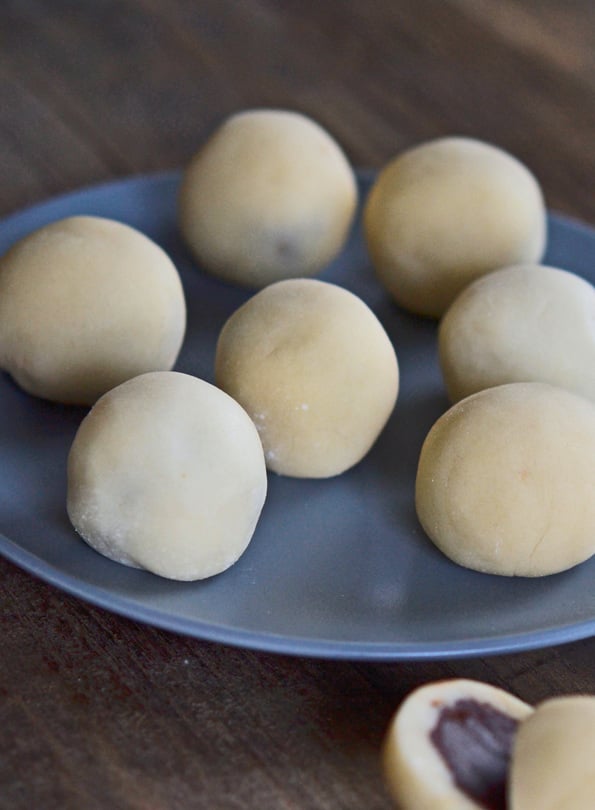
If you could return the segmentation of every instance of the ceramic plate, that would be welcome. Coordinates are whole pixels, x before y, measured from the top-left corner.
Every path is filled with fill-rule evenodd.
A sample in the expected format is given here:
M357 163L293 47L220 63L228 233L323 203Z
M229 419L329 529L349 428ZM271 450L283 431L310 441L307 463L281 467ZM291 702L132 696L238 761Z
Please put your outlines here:
M363 462L343 476L323 481L294 480L271 475L268 498L252 542L240 561L225 573L204 582L179 583L118 565L100 556L82 542L70 526L65 510L65 464L69 447L85 410L43 402L24 393L4 374L0 374L0 553L30 573L91 603L136 620L203 639L282 653L360 660L428 659L491 654L540 647L590 636L595 632L595 559L568 572L541 579L508 579L475 573L454 565L432 546L417 523L413 499L416 464L423 439L433 423L448 406L437 363L435 324L403 313L393 305L373 277L357 221L344 252L321 277L344 286L361 296L378 315L395 345L401 368L401 388L397 408L376 445ZM179 174L171 173L123 180L61 197L17 214L0 223L0 253L29 231L56 219L73 214L94 214L121 220L145 232L167 250L179 268L187 297L189 330L176 368L212 381L214 351L219 328L249 294L208 277L194 265L176 233L175 203ZM551 215L546 262L574 271L595 282L595 230ZM362 198L370 186L371 176L359 175Z

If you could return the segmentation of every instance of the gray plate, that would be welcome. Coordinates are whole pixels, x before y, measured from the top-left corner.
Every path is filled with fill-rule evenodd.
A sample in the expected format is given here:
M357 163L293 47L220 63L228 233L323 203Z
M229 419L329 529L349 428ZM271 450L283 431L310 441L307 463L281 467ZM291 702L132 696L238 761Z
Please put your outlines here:
M34 575L96 605L143 622L196 637L269 651L334 658L389 660L443 658L505 652L540 647L590 636L595 632L595 559L565 573L537 580L500 578L468 571L450 562L431 545L416 521L413 502L415 470L422 441L434 421L448 407L437 363L435 324L398 311L373 278L357 222L345 251L322 276L357 293L373 308L393 340L399 357L402 383L397 408L378 442L363 462L343 476L324 481L291 480L271 475L267 502L253 540L240 561L223 575L198 583L173 582L108 561L87 547L71 529L65 511L65 464L69 447L85 410L40 401L20 391L5 374L0 374L0 553ZM187 298L189 329L177 368L212 381L214 352L218 331L228 316L249 294L210 278L194 266L176 233L175 198L179 175L174 173L129 179L77 192L36 206L0 222L0 252L31 230L64 216L83 213L108 216L131 224L148 234L168 251L180 270ZM551 215L547 262L576 272L595 282L595 231ZM361 175L362 197L369 188L371 176Z

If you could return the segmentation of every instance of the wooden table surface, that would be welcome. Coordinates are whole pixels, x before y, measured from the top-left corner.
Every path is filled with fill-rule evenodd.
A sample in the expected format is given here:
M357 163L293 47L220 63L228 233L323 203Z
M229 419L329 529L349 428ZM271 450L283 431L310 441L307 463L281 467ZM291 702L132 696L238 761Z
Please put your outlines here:
M400 150L421 140L458 132L500 144L526 162L541 180L549 207L595 223L595 5L589 0L343 0L5 0L0 6L0 216L59 193L112 178L181 166L225 115L250 105L296 108L316 118L339 139L355 166L379 167ZM371 663L303 659L237 649L175 635L126 620L71 598L0 559L0 808L47 810L239 808L390 808L381 779L378 750L390 717L406 693L426 680L463 675L503 686L532 703L560 693L595 690L595 639L522 654L447 662Z

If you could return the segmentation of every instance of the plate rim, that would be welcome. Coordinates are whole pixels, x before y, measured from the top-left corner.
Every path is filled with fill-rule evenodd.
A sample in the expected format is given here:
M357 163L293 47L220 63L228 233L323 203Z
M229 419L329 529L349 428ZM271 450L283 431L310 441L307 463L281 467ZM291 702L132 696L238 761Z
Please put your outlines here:
M595 618L585 621L539 631L531 631L474 639L471 651L464 641L406 643L360 642L317 639L225 627L214 623L187 619L132 603L126 598L95 585L81 584L75 576L63 572L0 532L0 556L36 578L81 601L132 621L200 640L268 653L333 660L389 662L446 660L508 654L533 650L582 640L595 634Z

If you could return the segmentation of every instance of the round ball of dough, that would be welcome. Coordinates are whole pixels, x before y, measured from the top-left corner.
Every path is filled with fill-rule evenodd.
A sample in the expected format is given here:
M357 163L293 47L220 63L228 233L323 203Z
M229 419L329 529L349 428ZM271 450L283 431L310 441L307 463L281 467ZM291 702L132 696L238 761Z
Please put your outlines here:
M233 115L219 127L185 170L179 198L179 222L185 240L203 268L222 279L242 285L260 287L282 279L316 274L336 256L344 244L356 209L357 189L353 171L337 143L320 125L296 112L272 110L252 110Z
M432 317L440 317L460 291L475 278L500 267L519 263L539 261L544 252L546 236L546 213L539 185L527 168L516 159L495 146L468 138L449 137L422 144L403 153L385 167L371 190L364 211L364 230L372 261L379 278L398 304L413 312Z
M184 336L186 321L185 300L178 272L166 253L147 237L129 226L106 219L88 216L76 216L51 223L23 238L0 259L0 367L9 372L20 386L33 395L67 404L92 404L100 395L129 378L145 372L171 369L176 359Z
M547 700L538 706L532 716L521 725L514 744L510 782L509 799L511 810L592 810L595 803L595 699L591 696L569 696Z
M156 372L138 376L111 390L100 399L80 425L68 458L68 514L75 529L91 547L112 560L176 580L202 579L224 571L242 555L253 534L266 496L267 482L262 446L253 424L241 407L221 390L197 378L176 372Z
M398 365L393 347L378 319L361 299L343 288L317 280L299 279L279 282L266 288L250 299L231 316L220 334L216 354L216 382L228 393L240 402L254 420L262 441L268 468L280 474L299 477L323 478L339 474L357 463L370 449L392 412L398 392Z
M541 265L522 265L495 271L472 283L460 294L442 319L439 330L439 352L441 368L449 396L455 402L482 389L510 382L538 381L551 383L595 400L595 288L585 280L569 272Z
M465 679L453 679L427 684L413 691L400 706L386 735L383 748L383 770L390 791L401 810L418 810L425 807L434 810L475 810L479 808L504 806L508 762L518 724L532 712L531 707L503 690L482 682Z
M428 536L451 559L468 568L500 575L537 576L550 574L567 569L591 557L595 550L595 499L592 492L595 475L595 403L569 392L543 383L513 383L484 390L457 403L435 423L425 440L419 461L416 484L416 506L419 519Z

